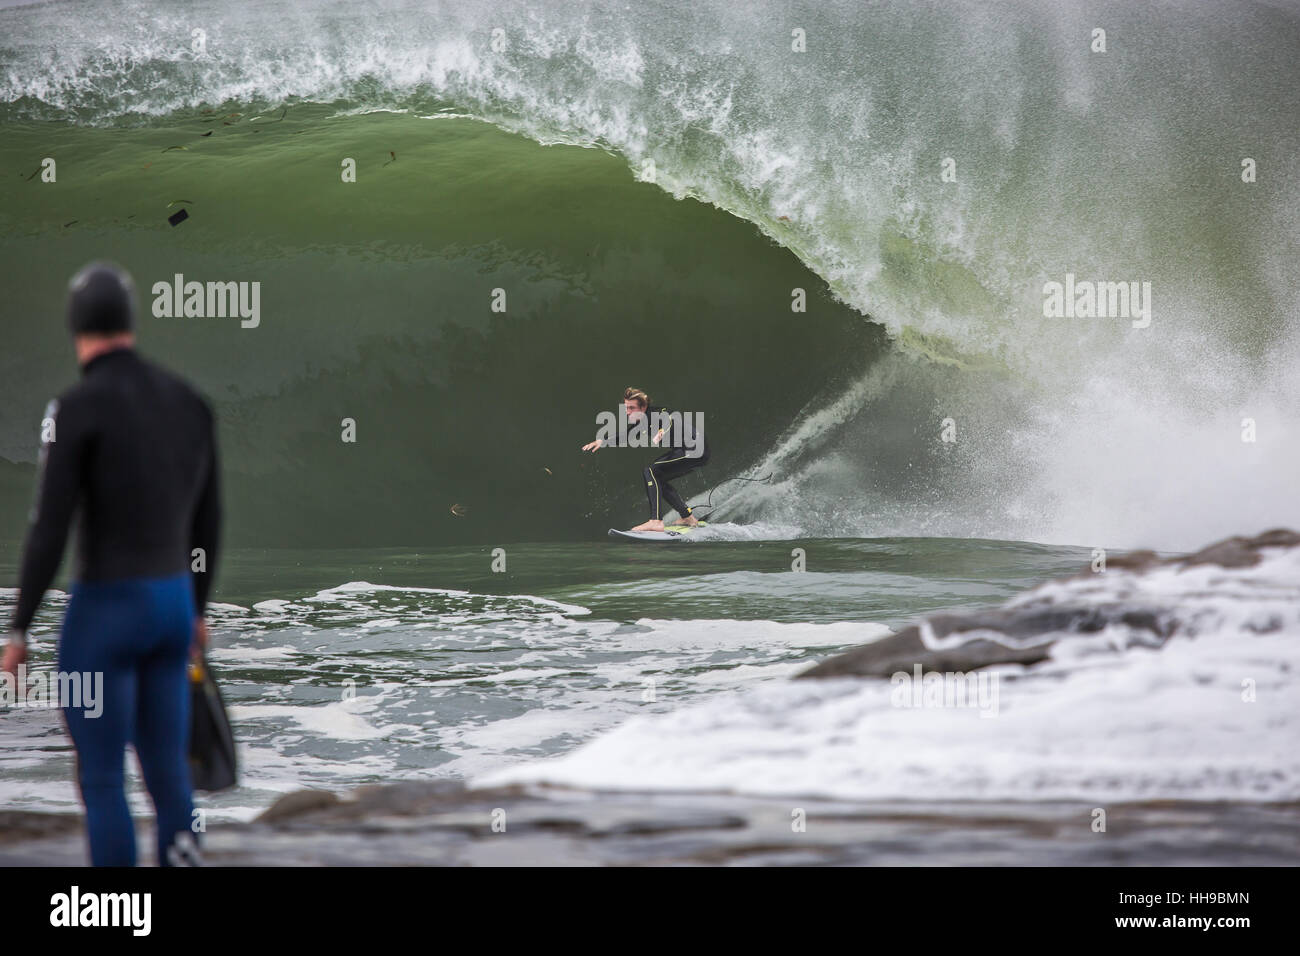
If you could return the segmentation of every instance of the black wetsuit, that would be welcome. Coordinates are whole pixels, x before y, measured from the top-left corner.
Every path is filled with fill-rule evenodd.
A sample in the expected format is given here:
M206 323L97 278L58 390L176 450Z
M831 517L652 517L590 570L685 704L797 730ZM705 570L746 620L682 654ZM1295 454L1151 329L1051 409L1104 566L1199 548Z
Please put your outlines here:
M675 418L668 418L663 424L665 433L658 446L671 449L650 463L642 472L652 519L662 520L665 501L683 517L691 516L692 511L670 482L709 462L710 453L703 426L696 431L693 427L694 421L688 413ZM648 406L645 417L639 424L629 426L628 446L650 445L648 440L661 425L655 422L654 415L671 416L669 409L657 406ZM639 429L642 441L635 439Z
M63 703L63 713L77 751L77 776L85 808L92 864L125 867L136 863L135 833L124 789L124 749L133 744L157 815L158 864L193 863L196 857L191 784L187 754L190 702L187 667L196 616L203 614L217 557L219 513L213 415L204 401L183 381L124 348L99 355L84 366L82 379L51 407L54 429L43 447L38 498L26 545L12 627L25 632L59 565L74 512L79 512L79 557L59 643L58 662L61 673L93 675L103 682L97 708Z
M60 563L73 514L80 505L76 580L88 582L141 577L163 577L190 570L192 549L203 548L207 572L192 574L196 612L203 614L217 557L220 517L213 417L204 400L179 378L125 348L98 355L83 367L83 379L61 396L53 406L54 440L43 445L40 485L21 570L19 597L11 627L25 632Z

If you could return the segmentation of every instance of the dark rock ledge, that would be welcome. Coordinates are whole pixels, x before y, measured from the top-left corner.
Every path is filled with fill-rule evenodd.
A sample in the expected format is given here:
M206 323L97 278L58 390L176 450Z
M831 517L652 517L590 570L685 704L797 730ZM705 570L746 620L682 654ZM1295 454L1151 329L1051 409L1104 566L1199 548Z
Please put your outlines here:
M964 614L938 614L925 621L935 637L955 646L940 650L928 648L921 638L921 625L911 625L893 635L834 656L799 674L796 678L869 677L888 678L899 671L910 672L917 663L926 672L963 672L998 664L1032 665L1048 658L1052 644L1062 635L1095 633L1117 623L1146 634L1148 643L1159 645L1179 630L1177 608L1137 606L1130 602L1100 600L1080 594L1077 601L1062 603L1029 600L1014 607ZM1108 558L1105 574L1142 575L1156 568L1214 565L1229 569L1252 567L1261 560L1260 549L1300 547L1300 534L1287 529L1276 529L1251 537L1236 536L1217 542L1191 555L1163 559L1147 549ZM1064 581L1103 578L1089 569ZM969 641L961 642L962 634L971 634Z

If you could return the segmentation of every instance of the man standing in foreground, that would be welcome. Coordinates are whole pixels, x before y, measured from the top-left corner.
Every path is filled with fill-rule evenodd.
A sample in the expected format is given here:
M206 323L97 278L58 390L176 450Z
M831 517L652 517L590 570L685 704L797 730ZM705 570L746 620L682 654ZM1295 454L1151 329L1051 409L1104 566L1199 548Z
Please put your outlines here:
M190 707L187 662L206 643L204 612L217 555L220 515L213 413L200 396L179 378L139 356L134 348L134 292L130 277L113 265L93 262L74 277L69 288L68 318L82 378L47 410L37 499L21 565L20 590L1 667L12 674L26 658L26 631L59 565L74 512L79 512L78 564L59 642L58 662L61 673L103 673L102 714L64 703L63 715L77 752L78 782L85 807L91 859L95 866L130 866L136 863L135 833L125 793L124 750L133 743L157 814L158 860L161 866L197 863L188 754Z

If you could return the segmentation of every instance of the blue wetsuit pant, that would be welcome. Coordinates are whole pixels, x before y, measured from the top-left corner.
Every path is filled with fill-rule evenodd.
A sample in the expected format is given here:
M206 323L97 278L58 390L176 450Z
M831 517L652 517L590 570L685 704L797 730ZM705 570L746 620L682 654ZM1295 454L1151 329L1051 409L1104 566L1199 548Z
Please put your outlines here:
M192 578L186 573L164 578L143 578L75 584L65 617L59 651L59 669L64 672L103 673L101 714L83 707L64 706L63 713L77 752L77 775L85 810L92 865L97 866L133 866L136 861L135 832L126 797L124 770L126 745L133 744L156 812L159 865L170 865L169 850L182 833L181 847L198 838L192 831L192 796L188 758L190 695L187 670L195 613Z

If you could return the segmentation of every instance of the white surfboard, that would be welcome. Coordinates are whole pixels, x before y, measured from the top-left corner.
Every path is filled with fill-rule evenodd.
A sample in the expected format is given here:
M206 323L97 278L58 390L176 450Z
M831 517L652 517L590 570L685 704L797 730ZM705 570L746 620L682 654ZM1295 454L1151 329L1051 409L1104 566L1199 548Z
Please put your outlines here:
M685 540L693 532L707 527L707 522L701 522L694 526L666 526L664 531L624 531L611 528L608 532L609 536L617 539L644 542L669 542Z

